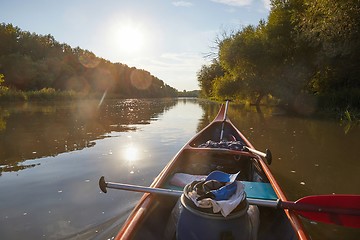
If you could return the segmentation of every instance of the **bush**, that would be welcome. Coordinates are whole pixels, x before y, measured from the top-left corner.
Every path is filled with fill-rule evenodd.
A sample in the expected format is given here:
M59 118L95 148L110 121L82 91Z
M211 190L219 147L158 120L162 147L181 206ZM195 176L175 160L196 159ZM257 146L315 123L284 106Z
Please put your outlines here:
M55 89L51 88L44 88L40 90L26 92L22 91L4 88L3 89L0 85L0 101L4 101L8 102L15 101L43 101L66 100L72 100L76 99L80 97L76 92L72 91L56 91Z
M350 88L345 89L341 89L337 91L331 92L325 94L319 95L319 104L320 108L325 109L337 108L340 109L344 110L349 109L360 110L360 89L356 88Z
M0 100L3 101L27 101L28 99L28 98L25 93L21 91L4 88L1 88L0 86Z

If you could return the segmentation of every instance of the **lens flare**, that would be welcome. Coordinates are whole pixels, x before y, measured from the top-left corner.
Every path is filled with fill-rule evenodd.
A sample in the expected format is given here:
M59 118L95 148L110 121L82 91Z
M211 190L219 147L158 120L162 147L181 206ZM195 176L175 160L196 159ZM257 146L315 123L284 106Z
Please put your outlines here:
M151 78L150 74L146 74L145 72L137 71L132 71L131 76L130 74L131 84L136 88L142 90L144 90L150 87L152 83L152 76Z
M81 55L78 57L79 61L84 67L89 68L94 68L98 66L100 62L100 58L99 60L94 54L86 53L82 55Z

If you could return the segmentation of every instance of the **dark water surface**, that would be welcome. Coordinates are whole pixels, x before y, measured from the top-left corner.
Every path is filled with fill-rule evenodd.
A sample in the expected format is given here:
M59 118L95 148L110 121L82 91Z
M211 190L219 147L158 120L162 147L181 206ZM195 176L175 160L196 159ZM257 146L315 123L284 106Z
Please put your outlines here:
M207 125L215 116L219 108L218 104L190 99L169 99L165 100L108 100L103 102L91 101L52 104L28 103L10 106L0 106L0 239L112 239L140 197L140 193L112 190L105 194L101 193L98 187L99 176L104 175L107 180L148 186L180 148L198 131ZM343 125L333 121L289 117L277 114L276 110L264 109L261 114L254 109L231 105L228 113L232 121L259 150L270 148L273 154L273 163L270 167L289 199L294 200L309 195L337 193L360 194L360 166L359 151L360 127ZM352 229L305 221L304 222L313 239L359 239L360 233L359 229Z

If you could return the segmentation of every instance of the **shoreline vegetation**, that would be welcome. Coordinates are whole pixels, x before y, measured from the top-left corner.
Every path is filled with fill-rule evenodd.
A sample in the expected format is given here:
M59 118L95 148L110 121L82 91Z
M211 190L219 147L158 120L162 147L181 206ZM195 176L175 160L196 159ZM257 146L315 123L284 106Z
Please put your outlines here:
M75 100L81 98L80 94L73 91L56 91L55 89L51 88L44 88L40 90L27 91L15 90L9 90L11 89L4 90L0 89L0 100L2 103L7 102L18 102L39 101L43 101L66 100Z
M156 98L197 97L221 102L225 99L233 99L237 103L247 106L274 106L279 107L284 114L303 117L326 118L334 118L347 123L360 123L360 6L357 0L332 1L328 0L315 1L307 0L271 0L271 9L267 19L259 21L258 25L249 25L218 36L215 42L217 51L208 56L214 56L210 64L201 66L197 74L200 91L180 91L166 84L146 70L128 66L122 63L113 63L79 47L73 48L65 43L58 43L51 34L41 35L24 31L10 24L0 23L0 102L23 101L38 101L115 98Z
M113 63L105 59L98 57L90 51L82 49L79 47L74 48L65 43L59 43L52 35L40 35L21 30L21 29L10 24L0 23L0 85L2 93L7 99L25 99L59 96L65 92L69 97L73 97L74 93L87 95L100 94L106 92L110 95L114 95L133 98L173 97L177 95L177 90L167 84L144 69L139 69L120 63Z
M0 103L17 102L45 101L55 101L60 100L65 101L69 101L81 99L94 99L109 98L113 99L115 98L124 99L130 97L117 94L108 94L106 91L102 93L98 92L84 94L86 93L76 92L72 90L61 91L50 88L44 88L39 90L25 91L9 89L0 85ZM192 91L186 91L180 92L175 96L170 97L180 97L199 98L199 90L194 90Z
M217 52L212 53L214 57L210 64L202 66L198 73L198 78L202 97L218 100L225 99L241 99L249 104L257 106L264 105L277 105L283 107L289 114L312 117L312 116L337 117L343 121L358 122L360 117L360 6L357 0L334 1L330 0L314 1L310 0L272 0L270 12L266 20L260 20L257 25L250 25L222 33L215 41Z
M68 101L72 101L88 99L90 100L106 98L107 99L125 99L129 97L114 94L100 93L85 94L80 92L71 91L59 91L52 88L44 88L40 90L29 91L13 90L0 86L0 103L4 104L12 102L37 102ZM360 124L360 112L355 110L349 109L330 108L326 109L318 110L310 115L303 113L304 114L294 113L299 116L327 118L328 117L336 119L345 124ZM289 115L294 114L287 106L282 106L274 100L270 98L266 103L259 105L255 105L246 100L235 100L234 103L239 105L258 108L261 107L277 107L284 110L285 114ZM200 98L198 89L193 91L188 91L178 92L178 95L173 97L181 97ZM220 102L219 100L211 99L207 100Z

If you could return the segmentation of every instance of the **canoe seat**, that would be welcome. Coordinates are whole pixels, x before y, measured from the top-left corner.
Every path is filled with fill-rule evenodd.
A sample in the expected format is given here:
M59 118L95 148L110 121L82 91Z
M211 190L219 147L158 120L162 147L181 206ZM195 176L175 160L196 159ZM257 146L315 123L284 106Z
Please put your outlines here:
M248 198L260 199L269 200L277 200L277 196L274 191L270 183L258 182L241 181L245 186L245 191ZM207 176L203 175L193 175L181 173L177 173L168 181L166 183L164 187L165 188L174 190L178 190L182 191L185 185L190 183L196 180L200 180L205 178Z

